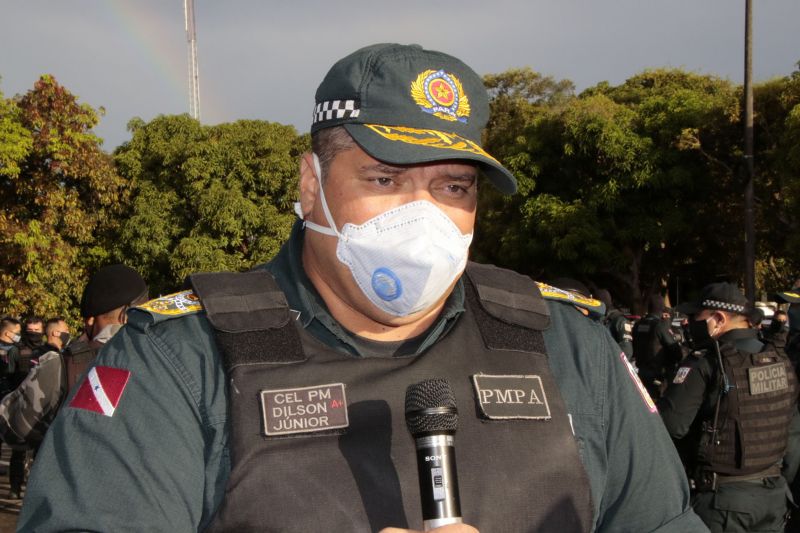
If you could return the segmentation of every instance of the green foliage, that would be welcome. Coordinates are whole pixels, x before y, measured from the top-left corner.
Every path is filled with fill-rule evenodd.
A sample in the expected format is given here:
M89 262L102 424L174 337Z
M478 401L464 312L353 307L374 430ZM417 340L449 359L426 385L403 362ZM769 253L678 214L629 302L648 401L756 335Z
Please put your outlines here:
M308 136L298 136L293 127L260 121L243 121L215 126L203 126L186 115L159 117L148 123L136 119L128 123L134 137L115 151L115 159L119 172L134 183L134 200L115 247L115 255L146 274L154 294L169 292L177 289L188 274L199 271L244 270L273 257L288 236L295 217L291 207L296 195L298 156L310 146Z
M734 173L738 120L738 90L727 81L676 70L646 71L615 88L604 82L575 97L566 95L533 111L527 101L518 102L521 112L504 111L508 116L525 116L524 127L517 126L513 145L504 147L503 161L519 176L529 180L529 186L521 188L521 198L493 198L485 204L491 211L481 219L475 255L545 279L565 275L594 281L598 285L609 287L624 304L637 309L651 293L659 290L672 273L707 256L699 252L704 244L708 252L715 254L714 270L735 271L737 257L726 252L738 235L730 229L735 220L730 211L738 202Z
M77 322L77 305L89 271L108 259L108 236L114 231L121 208L126 198L126 183L115 172L109 155L101 150L101 141L92 131L98 121L98 115L90 106L78 103L77 98L49 76L42 76L30 91L17 100L4 99L0 101L0 201L2 208L0 219L0 251L2 255L0 308L5 313L15 315L30 313L46 316L62 314Z
M755 117L754 124L757 155L756 160L756 193L758 200L758 219L760 223L757 237L758 255L761 259L759 271L759 287L766 292L784 290L791 285L800 270L800 70L789 76L772 80L754 87Z

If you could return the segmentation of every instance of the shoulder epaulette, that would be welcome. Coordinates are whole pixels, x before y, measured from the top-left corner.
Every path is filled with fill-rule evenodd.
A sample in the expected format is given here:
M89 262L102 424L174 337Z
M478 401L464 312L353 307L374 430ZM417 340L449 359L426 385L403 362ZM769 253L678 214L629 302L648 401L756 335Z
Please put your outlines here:
M597 317L601 317L605 315L605 304L598 300L590 298L578 293L561 289L541 282L536 282L543 297L548 300L558 301L571 304L580 307L589 311L589 313Z
M800 303L800 289L793 289L792 291L780 292L776 294L777 297L787 303Z
M190 290L183 291L171 294L154 299L133 308L147 313L157 322L177 317L196 313L204 309L198 297Z

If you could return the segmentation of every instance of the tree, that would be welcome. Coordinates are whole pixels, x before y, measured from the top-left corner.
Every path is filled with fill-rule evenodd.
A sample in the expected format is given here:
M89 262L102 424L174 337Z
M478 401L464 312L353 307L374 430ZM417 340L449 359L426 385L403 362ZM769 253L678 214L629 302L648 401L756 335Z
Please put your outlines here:
M757 279L759 288L766 293L787 289L800 273L800 187L800 69L789 76L770 80L754 87L755 118L754 125L756 178L755 182L758 212L757 239L758 250Z
M564 98L527 115L525 126L510 150L507 146L502 159L524 184L519 198L495 199L488 217L483 217L477 242L479 256L542 278L568 275L609 287L623 303L639 311L651 294L662 290L670 275L691 262L708 268L701 275L711 277L736 271L737 254L730 252L736 233L730 231L736 204L735 167L739 96L735 86L718 78L673 70L653 70L637 75L616 88L603 82L576 97Z
M261 121L247 120L215 126L203 126L187 115L159 117L148 123L135 119L129 123L133 138L115 151L115 160L120 173L134 183L134 199L130 214L123 223L115 251L117 256L146 274L154 294L174 291L191 272L227 270L241 271L271 258L287 238L295 217L291 207L296 195L299 155L309 147L308 136L298 136L293 127Z
M76 320L79 299L89 271L108 260L108 238L113 232L117 217L126 197L126 182L115 173L110 157L101 148L101 140L91 131L98 123L98 113L88 105L78 103L77 98L50 76L42 76L30 91L17 100L4 100L0 106L0 182L2 213L0 220L0 252L3 256L0 279L3 289L0 306L5 313L18 315L28 313L46 316L61 314Z

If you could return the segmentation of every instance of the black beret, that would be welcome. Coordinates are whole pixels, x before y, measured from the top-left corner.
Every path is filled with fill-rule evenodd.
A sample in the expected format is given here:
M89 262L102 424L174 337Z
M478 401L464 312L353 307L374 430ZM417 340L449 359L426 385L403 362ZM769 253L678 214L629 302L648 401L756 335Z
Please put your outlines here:
M145 281L137 271L123 264L115 264L100 268L90 279L83 292L80 307L81 315L85 318L97 316L112 310L129 304L146 293L147 289Z

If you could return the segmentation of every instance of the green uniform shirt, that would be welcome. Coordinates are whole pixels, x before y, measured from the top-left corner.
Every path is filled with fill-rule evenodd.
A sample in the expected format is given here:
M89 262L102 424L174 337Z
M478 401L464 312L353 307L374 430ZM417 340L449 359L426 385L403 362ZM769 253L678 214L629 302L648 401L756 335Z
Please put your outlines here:
M222 364L207 320L202 312L171 318L167 315L132 309L128 323L101 352L94 364L124 369L131 373L113 416L67 406L60 411L37 455L19 522L21 531L90 530L113 531L193 531L207 526L223 496L230 469L228 442L227 395L237 393L227 389ZM708 531L690 509L688 485L671 442L657 414L647 406L619 349L604 327L580 314L571 303L548 302L553 325L544 333L552 369L567 406L591 484L596 531L669 532ZM358 352L359 341L334 322L299 266L302 235L296 227L289 242L267 268L275 275L303 327L350 358ZM402 350L421 351L437 340L460 315L464 298L456 290L438 323ZM269 495L253 495L253 505L269 505ZM546 450L529 451L546 461Z

